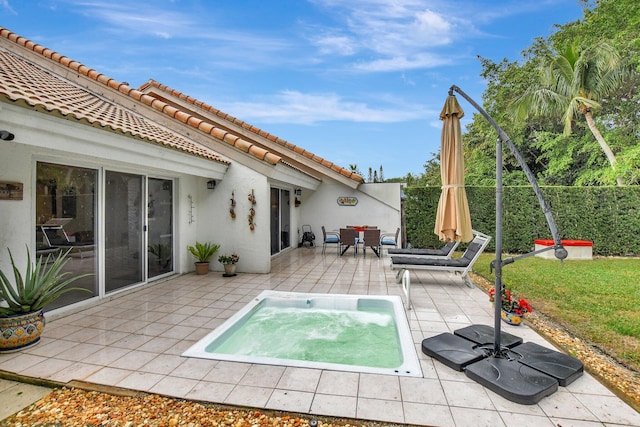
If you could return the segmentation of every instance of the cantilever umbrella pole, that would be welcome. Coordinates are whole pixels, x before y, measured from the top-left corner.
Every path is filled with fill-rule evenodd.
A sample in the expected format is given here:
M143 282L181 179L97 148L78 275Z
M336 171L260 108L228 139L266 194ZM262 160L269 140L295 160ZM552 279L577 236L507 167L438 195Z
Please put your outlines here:
M468 101L496 130L498 134L496 149L496 237L495 241L496 248L495 275L496 273L495 290L496 297L494 319L495 330L494 335L494 354L499 354L501 350L500 341L500 314L501 306L499 297L502 293L502 227L503 189L502 170L503 164L502 143L506 143L523 170L533 188L546 219L554 240L555 254L556 258L562 260L566 258L568 254L561 242L554 219L535 178L517 149L505 132L498 125L489 114L485 111L471 98L457 86L451 85L448 95L453 95L454 90Z

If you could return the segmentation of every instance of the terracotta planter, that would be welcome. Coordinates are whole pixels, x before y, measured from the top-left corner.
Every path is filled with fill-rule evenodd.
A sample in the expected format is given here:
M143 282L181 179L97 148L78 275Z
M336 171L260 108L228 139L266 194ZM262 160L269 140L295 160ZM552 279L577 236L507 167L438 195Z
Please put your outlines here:
M522 315L517 314L512 312L508 312L504 310L501 310L501 316L502 320L506 322L507 324L519 326L522 322Z
M223 264L225 272L224 276L234 276L236 273L236 264Z
M0 317L0 353L22 350L38 343L45 324L45 320L42 310L34 312L6 317Z
M196 274L199 275L204 275L208 273L209 271L209 262L196 262L195 265Z

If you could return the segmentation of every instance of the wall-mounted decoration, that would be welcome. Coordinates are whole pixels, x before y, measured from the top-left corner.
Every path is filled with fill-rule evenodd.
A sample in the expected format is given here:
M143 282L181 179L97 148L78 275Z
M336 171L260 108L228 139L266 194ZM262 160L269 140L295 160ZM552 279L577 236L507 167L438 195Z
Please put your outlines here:
M194 216L194 212L195 206L192 195L188 195L189 202L188 207L189 212L188 213L188 223L191 224L195 222Z
M0 200L23 200L23 183L13 182L8 182L0 181Z
M235 209L236 205L235 197L234 195L234 191L232 191L232 196L230 200L230 215L232 219L235 219L236 217Z
M337 204L340 206L355 206L359 203L357 197L351 197L343 196L337 198Z
M254 194L254 190L252 189L250 194L248 195L248 199L251 203L251 205L248 218L249 226L249 227L252 232L255 228L254 218L255 214L255 210L253 206L256 205L256 199Z

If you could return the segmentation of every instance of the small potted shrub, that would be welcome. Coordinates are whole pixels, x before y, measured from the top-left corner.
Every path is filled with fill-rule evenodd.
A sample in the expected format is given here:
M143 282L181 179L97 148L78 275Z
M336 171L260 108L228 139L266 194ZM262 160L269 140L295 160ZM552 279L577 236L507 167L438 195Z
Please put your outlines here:
M230 255L224 254L219 256L218 261L224 266L225 272L224 276L229 277L235 275L236 271L236 264L239 260L238 253L234 252Z
M14 351L34 345L38 343L45 324L43 308L64 294L76 290L80 291L91 292L88 288L68 287L70 283L92 274L85 274L73 276L71 272L62 271L68 260L69 251L59 255L49 254L46 258L40 257L32 264L31 256L27 247L27 264L24 276L16 265L10 250L8 250L14 277L14 285L10 282L6 274L0 269L0 352Z
M209 270L209 265L211 257L218 251L220 245L208 242L204 243L197 242L192 246L188 246L189 251L196 259L195 266L196 274L200 275L207 274Z

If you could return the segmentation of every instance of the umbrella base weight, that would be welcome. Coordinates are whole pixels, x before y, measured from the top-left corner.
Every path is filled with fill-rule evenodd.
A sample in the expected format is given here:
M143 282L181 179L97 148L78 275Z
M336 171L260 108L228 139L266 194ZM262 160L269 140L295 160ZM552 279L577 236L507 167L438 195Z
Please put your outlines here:
M513 348L512 351L521 356L518 362L525 365L542 372L554 378L559 382L560 386L566 386L570 384L583 374L583 365L578 359L531 342L528 342Z
M454 335L459 336L482 346L488 346L494 344L494 328L486 325L476 324L478 325L473 325L454 331ZM501 345L504 347L511 348L523 343L522 338L506 332L501 331L500 338Z
M524 343L520 337L504 332L500 332L500 354L494 354L494 328L486 325L471 325L450 333L444 333L422 340L422 352L449 367L458 371L464 371L468 377L510 401L528 405L534 404L557 391L558 386L567 386L583 374L583 364L576 358L533 343Z
M449 333L444 333L422 340L422 352L427 355L434 358L449 367L458 371L462 371L469 364L482 360L487 356L487 352L480 349L478 345L473 342Z
M520 363L516 360L512 360L494 357L489 357L466 367L465 372L468 377L508 400L521 404L530 405L538 403L541 399L554 393L558 388L558 382L554 378Z

